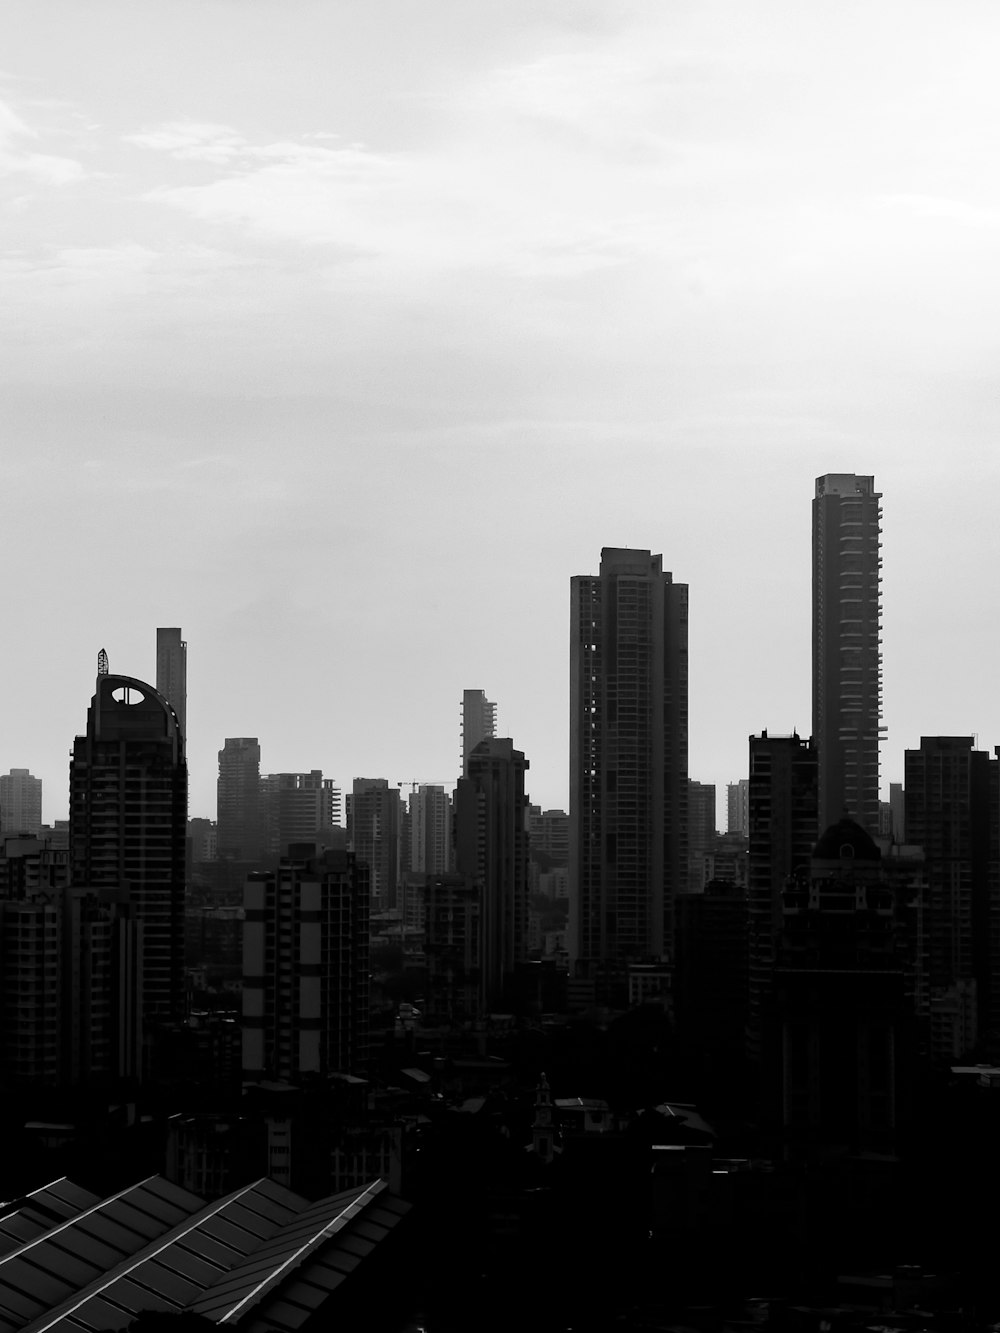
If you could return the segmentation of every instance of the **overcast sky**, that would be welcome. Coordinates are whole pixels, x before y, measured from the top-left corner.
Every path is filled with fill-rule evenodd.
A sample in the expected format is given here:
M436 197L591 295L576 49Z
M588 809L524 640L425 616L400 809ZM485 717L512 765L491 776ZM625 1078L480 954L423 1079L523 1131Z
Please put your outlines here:
M215 817L216 753L226 736L258 735L264 772L318 768L348 786L355 775L450 783L457 773L461 690L481 687L498 703L500 730L528 754L533 800L566 806L569 577L596 571L604 544L651 548L691 591L691 777L723 785L745 774L749 733L810 729L810 508L815 476L828 470L873 473L884 495L886 784L922 733L977 733L984 749L1000 742L997 615L1000 371L1000 10L991 2L736 0L6 0L0 56L3 617L1 768L28 767L45 781L45 818L65 818L68 750L84 726L100 647L116 672L154 679L156 625L181 625L189 645L190 813Z

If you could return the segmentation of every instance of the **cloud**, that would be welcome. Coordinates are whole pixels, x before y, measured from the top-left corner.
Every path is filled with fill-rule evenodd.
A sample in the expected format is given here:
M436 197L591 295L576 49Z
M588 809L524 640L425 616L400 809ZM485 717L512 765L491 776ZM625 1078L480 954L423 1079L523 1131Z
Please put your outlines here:
M24 140L36 140L38 136L7 103L0 103L0 176L25 175L41 184L60 186L71 184L84 179L87 173L80 162L70 158L34 151L24 145Z

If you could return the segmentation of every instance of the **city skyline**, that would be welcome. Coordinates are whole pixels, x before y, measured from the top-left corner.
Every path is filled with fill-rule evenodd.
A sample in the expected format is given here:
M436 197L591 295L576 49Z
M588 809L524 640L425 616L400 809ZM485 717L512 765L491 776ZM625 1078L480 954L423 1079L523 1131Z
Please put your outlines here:
M745 775L748 735L810 729L809 498L814 477L841 470L875 476L886 498L883 795L923 733L1000 737L1000 702L992 685L1000 632L981 608L981 573L1000 559L992 502L998 473L996 185L991 130L1000 102L991 62L1000 16L982 2L955 12L894 0L814 12L784 0L666 7L652 3L464 5L283 6L264 0L239 17L222 2L33 6L14 0L0 71L0 183L5 222L3 458L7 554L22 572L8 590L8 625L31 628L0 668L7 708L0 768L27 767L44 781L45 822L66 816L67 760L103 644L115 670L153 681L152 631L181 625L189 650L190 815L214 814L215 757L227 736L258 736L268 772L323 770L344 788L365 772L406 784L454 781L461 690L480 687L499 705L498 730L529 757L532 801L565 809L568 797L567 581L604 545L654 550L692 587L690 776L718 789ZM152 52L173 77L149 77Z

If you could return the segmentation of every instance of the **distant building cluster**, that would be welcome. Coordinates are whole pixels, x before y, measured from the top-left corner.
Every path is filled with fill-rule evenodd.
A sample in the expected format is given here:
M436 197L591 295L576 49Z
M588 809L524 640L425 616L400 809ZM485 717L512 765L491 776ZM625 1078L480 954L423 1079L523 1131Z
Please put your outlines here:
M498 1047L529 1031L548 1042L572 1023L663 1022L676 1068L717 1094L737 1070L759 1157L809 1165L835 1158L896 1161L910 1138L928 1078L1000 1066L1000 754L980 751L973 736L926 736L904 755L904 780L882 801L881 498L873 477L836 473L817 478L812 513L812 735L761 730L749 737L746 772L725 787L725 832L717 830L717 788L689 776L689 592L650 550L604 547L597 572L570 580L569 812L531 804L527 754L497 729L497 707L481 689L462 692L457 776L433 782L355 776L345 788L319 769L266 773L258 736L225 737L219 750L216 818L189 817L186 755L187 647L179 629L157 629L155 683L112 673L103 650L84 728L72 744L69 821L43 826L41 782L22 767L0 776L0 1071L5 1089L34 1108L43 1095L105 1104L132 1124L151 1089L187 1107L165 1130L171 1178L192 1193L177 1205L196 1222L205 1202L236 1187L256 1163L279 1188L315 1197L384 1180L398 1193L404 1152L430 1125L426 1098L459 1097L470 1115L496 1094ZM556 1169L565 1145L634 1123L598 1099L553 1098L544 1073L534 1088L531 1169ZM735 1173L704 1166L710 1131L693 1111L664 1103L657 1125L685 1121L690 1135L654 1160L654 1213L666 1231L681 1172ZM289 1218L300 1204L282 1194Z

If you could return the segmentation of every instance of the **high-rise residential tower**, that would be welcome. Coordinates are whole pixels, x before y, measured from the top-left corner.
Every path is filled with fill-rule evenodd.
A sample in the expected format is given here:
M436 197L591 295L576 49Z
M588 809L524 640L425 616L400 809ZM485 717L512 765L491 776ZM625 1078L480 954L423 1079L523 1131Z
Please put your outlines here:
M265 833L261 797L260 764L260 745L256 737L225 738L224 748L218 753L219 771L217 790L218 855L221 860L258 861L263 854Z
M156 689L170 704L177 715L185 743L187 739L186 718L186 662L187 644L182 638L181 628L157 628Z
M530 764L509 738L490 738L479 743L468 758L468 775L458 780L455 795L456 871L479 888L481 908L482 994L484 1006L498 1007L515 971L528 958L528 916L530 877L528 817L528 799L525 793L525 774Z
M347 836L349 848L356 854L357 860L368 867L373 911L396 909L400 874L402 805L400 791L390 787L387 779L355 778L347 801Z
M0 776L0 835L22 834L37 835L41 829L42 806L42 780L31 775L28 769L12 768L8 774Z
M662 557L643 550L604 548L598 576L576 576L571 581L570 774L570 952L583 976L593 967L626 968L629 963L669 960L672 950L674 897L685 888L687 875L688 725L688 588L662 569Z
M462 776L468 776L468 760L471 753L482 740L493 738L496 734L496 704L488 700L483 690L465 690L463 694L461 735L462 745Z
M442 785L421 785L409 797L409 867L412 872L433 875L447 874L452 868L452 802Z
M109 897L122 896L141 932L140 966L143 1011L147 1022L176 1021L184 1016L184 917L187 775L183 740L174 709L149 684L124 676L100 674L88 714L86 735L76 737L70 769L70 864L73 887Z
M881 664L881 499L872 476L829 474L817 478L813 506L812 629L812 728L819 759L819 827L826 828L847 814L874 835L879 829L879 744L881 736L882 677Z

